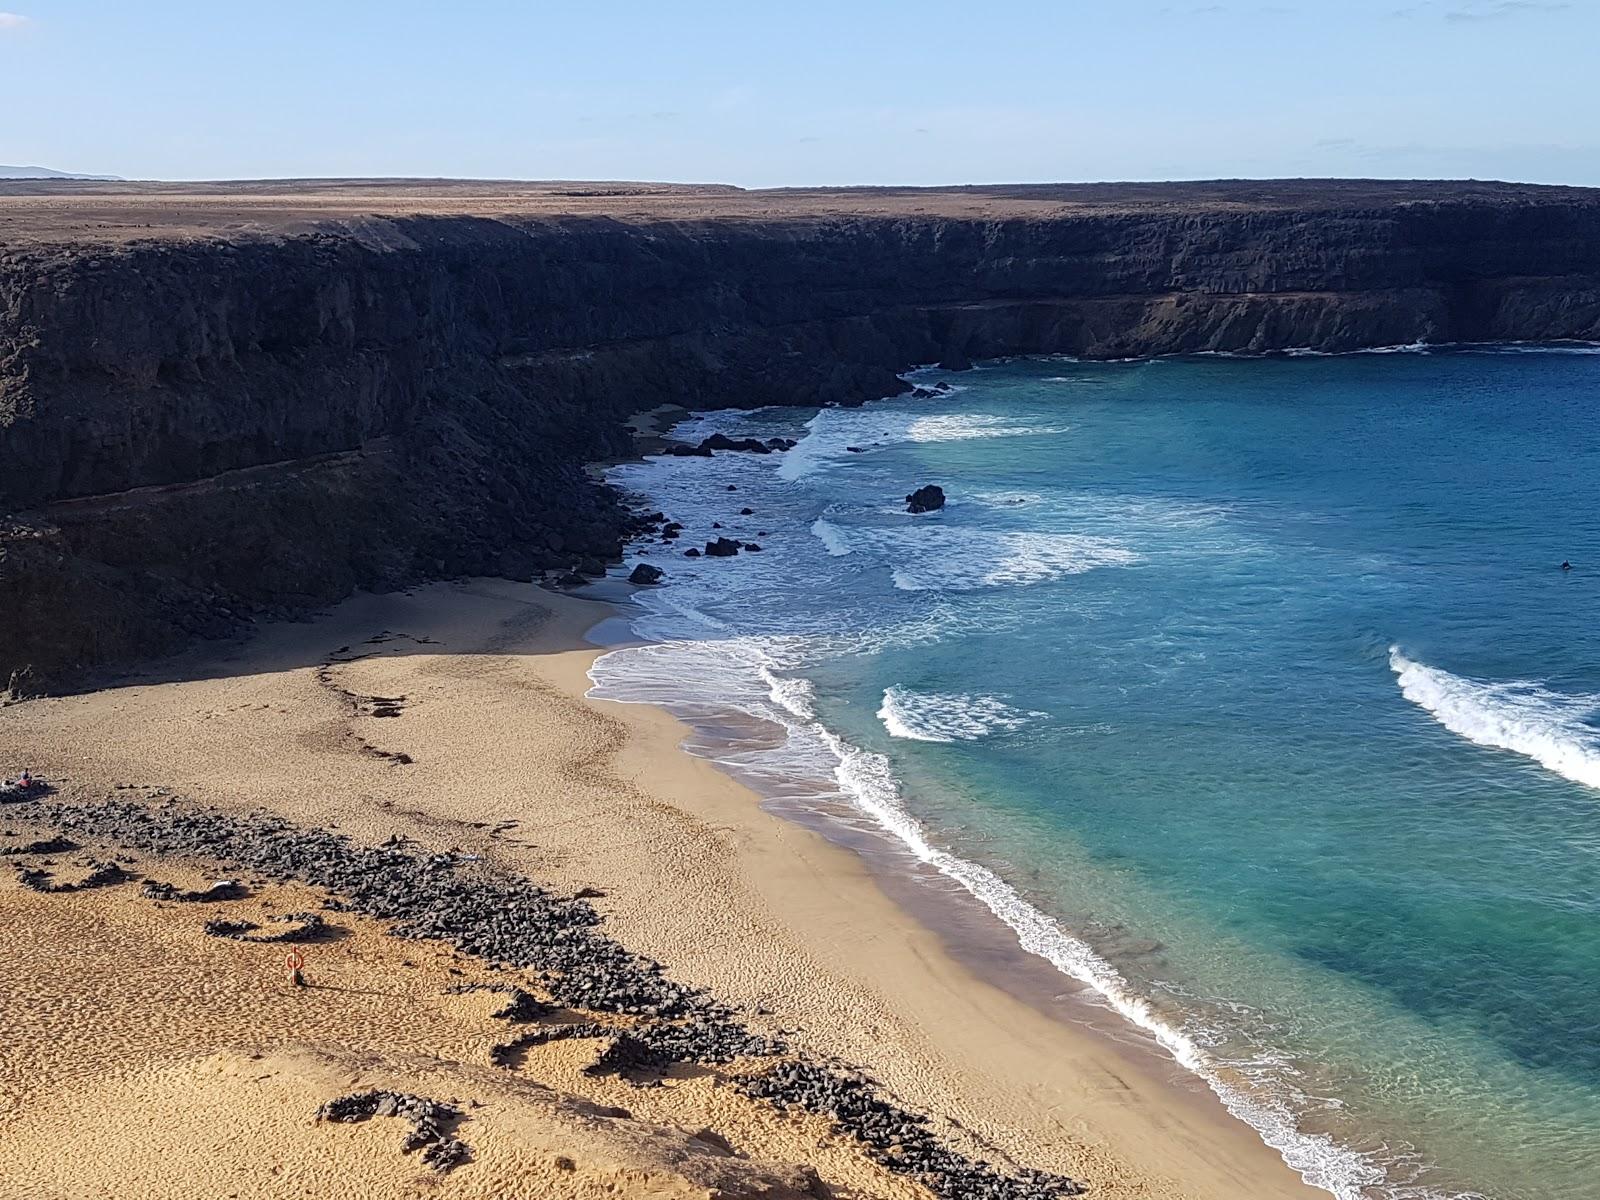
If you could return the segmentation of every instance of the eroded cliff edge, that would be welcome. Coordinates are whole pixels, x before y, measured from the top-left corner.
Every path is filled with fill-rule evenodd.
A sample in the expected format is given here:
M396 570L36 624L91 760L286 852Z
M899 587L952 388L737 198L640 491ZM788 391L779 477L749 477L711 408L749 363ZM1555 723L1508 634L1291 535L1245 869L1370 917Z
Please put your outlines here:
M914 364L1042 352L1111 357L1202 351L1342 350L1414 342L1600 339L1600 192L1485 185L1299 185L1132 188L1124 198L1068 188L912 193L698 193L695 205L638 200L529 206L485 200L482 215L406 200L286 221L222 222L210 209L198 227L108 239L91 231L28 238L29 208L0 206L0 432L0 556L0 686L55 687L98 667L173 650L193 635L225 632L243 619L319 605L359 587L389 588L427 577L482 573L520 576L618 552L627 522L618 501L589 480L582 464L626 449L625 417L667 402L691 406L856 403L901 389L897 373ZM170 211L170 198L134 195L126 204Z

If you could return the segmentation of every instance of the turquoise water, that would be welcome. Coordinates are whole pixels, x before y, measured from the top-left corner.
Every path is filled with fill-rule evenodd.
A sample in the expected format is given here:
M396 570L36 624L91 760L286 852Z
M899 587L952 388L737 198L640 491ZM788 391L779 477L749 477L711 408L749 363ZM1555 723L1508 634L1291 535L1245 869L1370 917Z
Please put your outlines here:
M1008 921L1024 946L1093 986L1151 1032L1314 1183L1346 1197L1479 1196L1552 1200L1600 1197L1600 415L1600 354L1507 348L1454 352L1110 364L1020 360L916 381L953 387L932 399L891 398L858 410L713 413L679 430L802 437L789 455L652 460L614 475L686 525L684 546L729 530L764 547L731 561L686 560L671 546L648 551L670 581L642 597L639 628L662 644L608 655L595 669L600 694L751 712L783 726L785 744L725 748L730 764L885 828ZM910 517L899 498L930 481L950 495L944 512Z

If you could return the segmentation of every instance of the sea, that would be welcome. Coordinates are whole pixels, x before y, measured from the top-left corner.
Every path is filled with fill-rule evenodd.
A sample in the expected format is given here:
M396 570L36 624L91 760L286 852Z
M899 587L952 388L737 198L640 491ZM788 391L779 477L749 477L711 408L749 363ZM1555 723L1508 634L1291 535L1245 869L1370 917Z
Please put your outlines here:
M631 555L668 573L628 602L633 639L594 664L594 695L669 706L698 730L691 746L757 786L772 804L890 844L908 873L937 878L1005 936L1019 960L1053 969L1211 1091L1311 1184L1347 1200L1593 1200L1600 1195L1600 347L1505 345L1244 359L1202 356L1108 363L1025 358L907 376L921 390L851 408L761 408L690 415L669 436L793 437L787 453L653 458L612 468L611 481L685 526L680 541L639 543ZM760 546L728 559L684 557L683 550L722 535ZM944 488L944 509L912 516L904 497L924 483Z

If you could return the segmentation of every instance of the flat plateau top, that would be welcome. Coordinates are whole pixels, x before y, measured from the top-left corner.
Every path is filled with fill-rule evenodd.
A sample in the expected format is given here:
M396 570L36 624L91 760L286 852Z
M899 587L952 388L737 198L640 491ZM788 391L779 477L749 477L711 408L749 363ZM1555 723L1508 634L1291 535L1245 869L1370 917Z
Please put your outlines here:
M621 183L344 179L161 183L40 180L0 182L0 247L36 243L119 243L144 239L276 236L375 218L446 215L538 220L566 216L603 216L629 222L733 220L812 220L864 216L1038 219L1117 212L1192 211L1372 210L1411 204L1467 203L1515 206L1558 204L1600 205L1600 189L1463 181L1308 180L1006 185L930 188L742 189L730 186Z

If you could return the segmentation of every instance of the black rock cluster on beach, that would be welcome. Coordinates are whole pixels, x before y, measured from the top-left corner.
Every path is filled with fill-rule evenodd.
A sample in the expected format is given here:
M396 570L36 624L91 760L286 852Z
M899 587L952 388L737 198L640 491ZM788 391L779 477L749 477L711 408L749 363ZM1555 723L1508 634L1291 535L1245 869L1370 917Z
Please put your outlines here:
M1071 1179L1032 1171L1008 1171L955 1150L930 1129L928 1119L889 1101L864 1077L795 1057L780 1040L747 1028L730 1008L669 978L660 964L629 952L598 929L602 918L583 898L558 896L526 879L496 871L460 852L428 853L397 837L376 848L264 814L237 817L165 800L150 807L117 798L89 806L40 802L30 817L80 836L162 856L200 858L279 881L299 881L335 894L326 906L391 921L394 936L443 941L492 964L531 972L548 1001L513 983L463 983L453 991L493 990L508 997L496 1017L528 1028L490 1050L491 1062L512 1068L529 1047L577 1037L607 1041L586 1073L653 1083L676 1063L727 1064L785 1056L764 1072L749 1076L736 1066L737 1085L750 1096L824 1115L886 1167L921 1182L944 1200L1056 1200L1082 1191ZM445 1133L440 1121L455 1111L425 1098L371 1091L330 1102L318 1115L339 1122L392 1114L414 1121L406 1151L425 1147L424 1160L442 1171L466 1159L468 1148ZM260 934L247 922L209 922L206 932L253 941L287 941L321 928L315 913L276 918L293 926L280 934ZM579 1018L567 1024L540 1024L563 1008ZM41 887L57 891L92 886L93 875L78 884Z
M972 1159L948 1147L928 1127L928 1119L885 1100L868 1079L803 1061L787 1061L765 1073L741 1080L740 1088L746 1094L785 1107L791 1106L828 1117L862 1143L872 1157L892 1170L918 1180L937 1195L968 1200L1037 1200L1081 1194L1083 1186L1058 1176L1027 1170L1003 1175L985 1161Z
M308 942L320 940L330 930L325 919L316 913L303 912L275 916L269 919L290 927L271 932L263 932L257 923L245 920L212 920L205 922L204 931L209 936L246 942L267 944Z
M37 892L52 894L79 892L123 883L132 878L121 866L113 862L91 862L89 873L79 880L70 882L57 882L52 871L46 867L18 869L18 879L22 886Z
M242 899L248 895L248 890L235 880L218 880L202 890L184 890L172 884L147 878L141 886L141 892L146 898L163 901L185 903L210 903Z
M423 1163L442 1175L471 1157L470 1146L447 1133L447 1129L460 1119L461 1112L452 1105L407 1093L400 1093L384 1090L370 1090L337 1098L322 1105L317 1112L317 1119L340 1123L362 1122L375 1117L397 1117L411 1126L402 1143L402 1152L408 1154L421 1150Z

